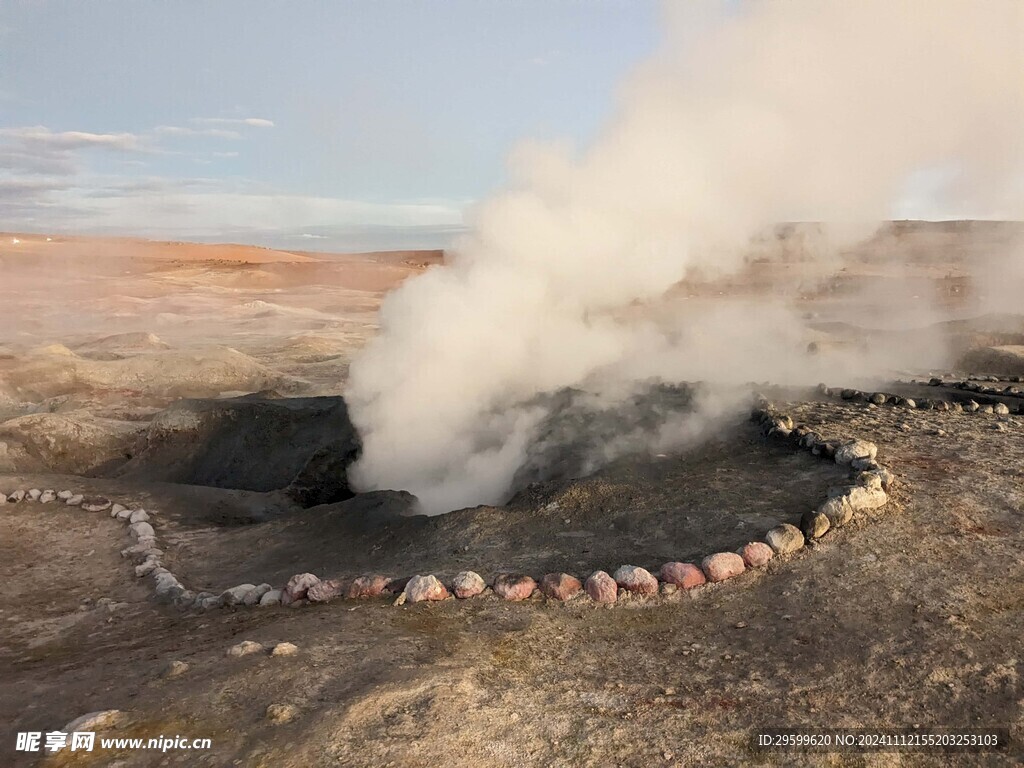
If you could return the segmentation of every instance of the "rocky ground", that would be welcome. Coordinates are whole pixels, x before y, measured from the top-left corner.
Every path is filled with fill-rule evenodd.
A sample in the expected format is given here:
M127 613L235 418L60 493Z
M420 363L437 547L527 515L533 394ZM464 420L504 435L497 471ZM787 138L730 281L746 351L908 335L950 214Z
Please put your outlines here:
M1017 765L1023 761L1024 415L895 407L801 391L769 390L789 415L827 437L859 436L879 446L878 460L897 475L887 505L734 579L647 598L626 596L604 607L581 595L564 603L536 596L513 603L493 595L394 606L395 595L313 604L183 610L155 601L150 578L137 578L120 551L130 544L124 522L77 506L23 501L0 506L0 765L482 766L819 765ZM736 419L697 448L667 455L624 457L586 478L549 478L524 489L502 508L480 507L430 519L419 517L400 494L355 496L338 486L328 499L309 499L310 480L337 474L316 450L345 453L344 433L323 444L311 424L330 422L332 435L345 432L345 415L335 399L275 405L280 395L337 395L349 356L373 330L374 312L388 284L423 267L403 256L400 262L361 260L359 286L332 288L335 266L134 262L117 291L93 295L74 333L64 326L42 282L0 283L11 324L0 360L0 490L65 488L149 510L166 565L187 585L215 592L246 582L281 587L296 572L345 579L371 571L397 577L433 573L446 583L462 568L477 570L489 583L500 571L587 573L631 563L654 571L667 560L695 561L710 551L730 551L817 506L846 471ZM998 753L767 754L752 747L755 731L775 727L889 727L1010 727L1015 741ZM57 731L81 714L118 709L99 729L101 736L211 738L211 750L65 752L46 759L13 750L18 731ZM990 391L910 383L909 376L880 390L920 399L1018 403L1010 379L984 383ZM277 491L260 485L268 475L225 460L240 452L267 457ZM1018 321L1003 318L984 344L1013 347ZM176 303L184 320L146 327ZM284 451L270 437L284 429L300 455ZM276 310L260 321L266 291L277 291ZM273 429L250 427L270 411L276 409ZM292 269L325 270L316 278L293 279ZM98 319L130 306L114 327ZM259 398L229 399L267 388ZM981 332L969 323L960 340Z

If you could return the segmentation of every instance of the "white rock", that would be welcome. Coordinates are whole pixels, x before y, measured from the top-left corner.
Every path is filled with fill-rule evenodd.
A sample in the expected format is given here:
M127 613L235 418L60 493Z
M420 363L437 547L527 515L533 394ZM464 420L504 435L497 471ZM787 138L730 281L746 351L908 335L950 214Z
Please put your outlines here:
M42 493L41 489L32 488L27 492L26 496L28 500L33 501L37 501L40 497Z
M877 446L867 441L859 440L852 440L838 447L835 454L835 462L838 464L851 464L854 460L865 458L871 460L875 459L877 455Z
M260 643L248 640L245 640L229 648L226 655L233 657L239 657L261 652L265 650L264 646Z
M160 560L153 558L154 559L147 558L142 564L135 567L135 575L139 578L146 576L160 566Z
M132 524L140 522L148 522L150 518L146 511L141 509L130 512L129 521Z
M224 600L225 605L232 606L243 602L248 595L256 590L256 585L246 583L226 590L220 595Z
M84 494L76 494L66 499L66 504L70 506L78 506L82 504L84 500Z
M117 503L113 503L111 507L110 512L110 517L116 517L119 512L126 509L123 505Z
M57 498L62 501L66 501L74 495L73 491L67 490L63 490L57 493Z
M299 647L293 643L287 642L282 642L275 645L271 653L274 656L289 656L297 654L299 651Z
M104 731L115 726L124 719L124 714L120 710L112 709L91 712L81 716L64 725L62 732L65 733L94 731Z
M140 523L135 523L130 526L131 534L135 539L140 540L146 538L155 538L155 531L149 523L145 522L138 522Z
M39 498L40 503L50 503L56 500L57 497L55 491L48 489L43 491Z
M6 499L10 502L15 503L22 501L26 495L24 490L19 489L12 492Z
M281 602L282 594L282 590L272 589L263 594L263 595L260 599L258 605L262 606L279 605Z
M263 596L272 590L272 585L265 583L259 585L244 597L242 601L243 605L250 606L258 605Z
M119 520L125 521L129 520L131 515L133 511L128 509L122 508L114 517Z

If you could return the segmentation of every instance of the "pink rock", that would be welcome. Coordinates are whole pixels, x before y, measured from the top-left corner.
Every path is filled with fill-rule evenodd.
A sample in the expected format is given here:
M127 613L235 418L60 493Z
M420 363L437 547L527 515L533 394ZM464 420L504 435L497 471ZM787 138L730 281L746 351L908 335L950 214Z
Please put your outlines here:
M767 544L763 542L750 542L742 547L739 551L739 555L741 556L746 567L755 568L761 567L765 565L771 560L774 555L773 549Z
M568 600L582 590L582 584L577 578L565 573L549 573L544 576L540 583L540 590L547 598L559 600Z
M320 581L310 586L306 592L306 597L310 602L323 603L341 596L344 591L344 586L341 580L334 579Z
M529 598L537 586L536 582L529 576L517 574L500 574L494 579L493 588L495 594L507 600L517 601Z
M390 582L389 578L384 576L383 575L366 575L356 578L349 586L346 595L349 598L363 598L380 596L385 590Z
M617 597L618 587L615 581L610 575L603 571L596 571L587 578L585 585L585 589L587 593L595 602L604 603L612 603L616 601Z
M321 581L318 577L310 573L295 574L290 578L282 594L282 604L286 605L297 600L305 598L309 588Z
M414 603L422 601L439 601L448 598L448 591L440 581L433 575L422 576L416 575L410 579L405 588L404 593L407 603Z
M632 593L640 595L653 595L658 593L658 581L650 572L643 568L631 565L623 565L617 569L613 577L617 585L621 588Z
M673 584L682 589L690 589L705 584L706 579L702 570L695 565L689 563L671 562L663 565L660 572L660 579L668 584Z
M472 571L462 571L456 575L452 581L452 591L456 598L462 599L466 599L474 597L480 594L486 588L486 584L480 575Z
M702 568L710 582L719 582L741 574L745 569L744 560L739 554L728 552L711 554L702 561Z

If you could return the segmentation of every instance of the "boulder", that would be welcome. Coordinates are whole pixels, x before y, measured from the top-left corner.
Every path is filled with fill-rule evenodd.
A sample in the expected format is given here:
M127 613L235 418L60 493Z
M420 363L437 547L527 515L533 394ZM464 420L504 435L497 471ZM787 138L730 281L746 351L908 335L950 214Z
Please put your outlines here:
M528 575L503 573L498 575L495 579L492 586L495 594L507 600L518 601L529 598L537 587L535 580Z
M452 592L456 598L462 599L466 599L474 597L482 593L486 587L486 584L481 576L475 572L471 571L461 571L456 575L452 581Z
M71 721L63 726L62 733L106 731L117 726L126 719L122 711L114 709L95 711L83 715Z
M316 603L325 603L342 596L345 591L345 584L339 579L325 579L309 586L304 597L311 602Z
M254 606L259 604L264 595L271 591L272 591L272 586L264 582L243 597L242 604L248 606Z
M637 595L653 595L658 593L658 580L648 571L640 567L631 565L623 565L616 570L613 577L619 588Z
M138 541L146 538L155 538L155 532L151 525L147 522L141 522L130 525L131 536Z
M834 459L837 464L851 464L854 460L866 458L872 461L877 455L877 446L867 441L859 440L851 440L842 444L836 449Z
M313 574L309 573L301 573L292 576L287 583L282 596L282 604L287 605L298 600L305 598L309 588L320 582L319 578Z
M740 575L746 569L743 559L739 554L728 552L711 554L703 559L701 566L709 582L716 583Z
M660 579L665 583L674 585L682 589L690 589L706 583L706 578L703 571L698 567L690 563L676 562L664 563L660 570Z
M788 554L797 551L803 547L805 541L803 533L797 527L787 523L783 523L768 531L765 537L766 541L777 554Z
M298 709L295 705L287 703L273 703L267 706L265 713L265 719L276 725L290 722L297 718L300 714Z
M765 566L771 560L774 555L772 547L763 542L750 542L742 547L738 553L742 558L744 563L747 568L756 568Z
M66 505L71 506L80 506L83 502L85 498L83 494L74 494L65 501Z
M442 583L433 575L422 576L418 575L411 577L402 593L405 598L405 602L412 603L424 601L439 601L448 598L448 592Z
M574 576L564 573L550 573L543 576L540 583L540 590L546 598L564 601L576 596L583 588L582 583Z
M806 539L816 539L821 537L830 529L831 525L829 518L824 514L816 510L810 510L805 512L801 519L800 529Z
M610 575L603 571L596 571L588 577L585 583L585 590L589 597L596 602L601 603L613 603L617 600L618 587L615 581Z
M263 595L260 599L258 605L262 607L281 604L283 595L283 591L281 590L272 589L263 594Z
M253 641L245 640L230 647L227 651L226 655L230 657L240 657L264 651L265 647L260 643Z
M287 642L282 642L275 645L271 651L271 655L279 657L284 656L291 656L297 654L299 651L299 647L293 643Z
M255 591L256 585L247 583L225 590L221 595L225 605L230 606L241 604L250 593Z
M30 501L38 501L42 493L41 489L31 488L26 494L26 499Z
M7 500L8 502L15 503L22 501L25 497L26 494L24 490L19 489L14 491L8 495Z
M147 512L141 508L131 512L128 518L129 522L132 524L139 522L148 522L150 518Z
M352 581L347 590L346 597L351 598L366 598L377 597L384 593L391 578L377 574L372 575L365 575L358 577Z
M51 490L44 490L39 498L40 503L50 503L56 500L57 496L55 491Z
M1011 412L1009 408L1005 403L1000 402L993 405L993 413L997 415L1007 415Z

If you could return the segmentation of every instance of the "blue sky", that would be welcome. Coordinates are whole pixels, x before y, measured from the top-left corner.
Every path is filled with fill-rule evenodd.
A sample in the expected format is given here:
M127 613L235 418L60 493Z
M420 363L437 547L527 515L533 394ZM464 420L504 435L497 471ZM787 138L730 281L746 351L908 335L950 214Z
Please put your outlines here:
M296 249L344 250L443 245L461 224L463 209L502 183L507 152L523 138L566 139L584 145L611 113L618 83L657 44L658 4L652 0L490 0L269 1L165 2L158 0L99 0L95 2L0 0L0 229L47 232L136 234L157 238L243 241Z

